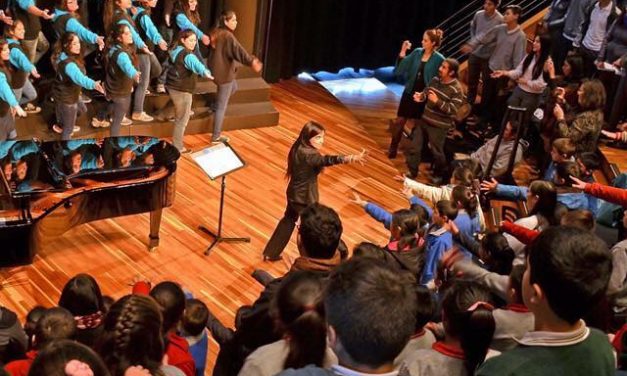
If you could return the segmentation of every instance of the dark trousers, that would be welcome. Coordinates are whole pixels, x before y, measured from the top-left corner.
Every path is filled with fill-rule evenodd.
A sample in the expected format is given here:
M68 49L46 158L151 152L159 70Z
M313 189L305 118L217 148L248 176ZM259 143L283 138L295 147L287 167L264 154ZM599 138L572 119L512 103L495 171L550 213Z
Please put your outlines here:
M562 65L567 56L569 51L573 49L572 42L566 38L560 33L558 39L554 40L551 56L555 66L556 70L561 70Z
M425 136L429 142L434 161L435 167L435 171L443 175L447 167L446 158L444 152L444 144L446 140L447 129L431 126L422 120L417 121L412 135L410 148L405 153L407 166L411 174L417 175L419 171L419 167L421 160L421 154Z
M264 250L262 255L272 258L278 257L283 251L289 241L301 212L306 208L306 205L293 202L288 200L287 207L283 217L279 222Z
M583 67L584 77L590 78L594 76L597 70L595 63L599 55L599 51L594 51L587 48L582 45L580 48L580 52L583 62Z
M470 55L468 59L468 88L467 101L473 107L475 102L478 91L478 87L481 76L483 76L484 83L489 75L490 71L488 67L488 59L484 59L477 57L474 55Z
M61 101L57 101L55 106L57 123L61 125L63 130L62 135L62 140L70 140L73 129L76 123L77 116L88 111L85 105L80 99L77 103L69 104L62 103Z
M490 75L493 71L488 68L488 73L483 82L483 89L481 101L481 108L482 116L488 123L495 124L499 124L504 111L503 107L504 107L503 99L505 98L507 84L509 79L505 77L495 78L490 77Z

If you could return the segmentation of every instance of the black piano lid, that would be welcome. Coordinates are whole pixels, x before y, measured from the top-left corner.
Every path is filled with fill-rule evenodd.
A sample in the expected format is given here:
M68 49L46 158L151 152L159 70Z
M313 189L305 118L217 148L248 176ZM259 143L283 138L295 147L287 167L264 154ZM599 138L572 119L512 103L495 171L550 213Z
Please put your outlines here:
M0 141L0 161L1 173L0 196L22 197L44 192L58 192L72 188L72 179L81 178L104 181L118 179L123 176L140 176L160 167L174 169L180 154L177 149L167 142L153 137L141 136L128 136L126 137L112 137L101 139L76 139L65 141L53 141L41 142L37 140L13 141Z

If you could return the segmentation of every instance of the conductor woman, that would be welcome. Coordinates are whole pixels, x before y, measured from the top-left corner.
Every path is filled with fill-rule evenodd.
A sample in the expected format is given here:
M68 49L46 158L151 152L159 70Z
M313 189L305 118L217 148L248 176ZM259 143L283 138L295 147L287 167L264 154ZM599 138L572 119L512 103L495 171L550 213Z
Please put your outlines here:
M281 259L280 255L289 241L300 213L310 204L318 202L319 197L318 186L318 175L323 171L324 167L340 164L355 163L363 163L365 158L365 151L355 155L321 155L319 151L323 145L325 134L324 126L310 120L302 129L298 138L291 147L288 157L287 176L289 181L286 193L287 197L287 207L284 215L278 224L264 250L264 260L277 261Z

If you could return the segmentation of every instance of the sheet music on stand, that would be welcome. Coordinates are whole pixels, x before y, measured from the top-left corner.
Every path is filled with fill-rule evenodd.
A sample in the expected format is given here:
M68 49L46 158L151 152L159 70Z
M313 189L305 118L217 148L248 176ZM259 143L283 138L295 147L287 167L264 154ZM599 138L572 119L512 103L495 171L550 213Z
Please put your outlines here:
M198 166L208 175L211 180L215 180L220 177L245 167L245 163L240 157L231 147L228 143L219 143L219 144L206 148L191 154L191 156Z

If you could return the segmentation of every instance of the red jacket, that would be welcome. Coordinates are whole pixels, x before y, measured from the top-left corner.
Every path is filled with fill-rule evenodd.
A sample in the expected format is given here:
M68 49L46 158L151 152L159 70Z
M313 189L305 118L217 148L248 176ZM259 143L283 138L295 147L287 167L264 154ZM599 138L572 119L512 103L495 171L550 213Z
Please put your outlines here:
M174 333L170 333L168 336L168 345L166 349L166 353L168 356L168 364L177 367L187 375L185 376L195 376L196 373L194 360L189 351L189 346L187 341L183 337L179 336Z
M13 361L5 365L4 369L12 376L27 376L29 372L31 366L37 354L36 350L32 350L26 353L26 359L22 359Z
M626 207L627 207L627 189L617 188L597 183L587 183L584 189L584 192L591 195L602 199L609 202Z
M509 233L517 239L522 243L526 245L530 244L539 234L540 232L536 230L532 230L508 221L504 221L501 227L502 231Z

